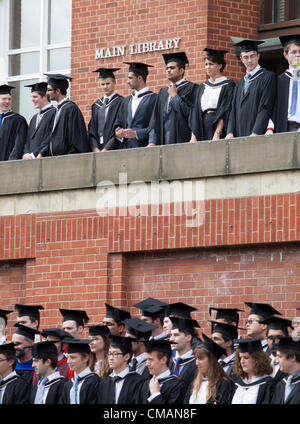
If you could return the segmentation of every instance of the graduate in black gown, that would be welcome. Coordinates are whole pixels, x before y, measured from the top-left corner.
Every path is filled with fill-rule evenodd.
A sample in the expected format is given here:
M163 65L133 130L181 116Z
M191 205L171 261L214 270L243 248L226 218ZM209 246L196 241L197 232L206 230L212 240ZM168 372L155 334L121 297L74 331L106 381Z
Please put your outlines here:
M258 44L262 43L261 41L251 40L242 40L234 45L240 49L240 58L246 69L246 75L237 82L234 90L227 130L226 138L261 135L265 134L272 111L276 94L276 77L274 73L260 67L259 63Z
M108 141L114 137L117 126L116 122L118 113L124 97L115 92L116 88L116 81L114 73L121 68L100 68L92 72L98 72L99 74L100 87L103 92L104 96L96 101L92 106L92 112L91 119L88 125L88 132L91 151L95 152L99 152L102 150L110 150L115 147L108 146Z
M118 114L116 137L115 137L110 141L109 145L113 147L117 143L118 148L132 148L143 147L148 144L149 130L149 123L157 95L150 90L146 83L148 73L148 69L151 65L138 62L124 62L129 65L128 81L127 82L131 90L133 91L131 95L124 99Z
M130 371L129 364L132 354L131 338L111 335L110 337L111 342L108 354L108 360L112 373L107 377L101 379L99 386L97 403L102 404L138 404L138 395L140 387L145 380L146 379L134 371Z
M17 310L17 321L19 324L39 330L40 322L40 310L44 310L44 307L41 305L32 305L16 304L14 305L16 312ZM40 335L41 334L37 333L34 338L35 343L40 342L41 340Z
M95 404L97 399L98 389L100 379L97 374L93 373L89 367L89 360L90 350L89 346L90 340L86 339L66 339L65 342L68 343L67 351L68 357L68 363L72 371L74 371L74 377L66 382L63 388L62 395L60 398L59 403L64 404Z
M106 312L104 317L103 320L103 325L107 325L111 334L114 335L125 336L126 329L123 320L129 319L131 318L131 314L127 311L126 311L105 303L106 308Z
M55 344L52 342L47 341L45 342L36 343L33 347L32 353L33 359L33 365L39 378L39 382L31 387L30 402L32 404L57 404L62 394L63 386L67 380L56 370L58 353Z
M277 95L272 116L272 120L269 121L268 128L266 134L278 133L283 132L300 131L300 105L298 93L300 89L300 69L296 67L299 62L300 44L300 34L295 35L281 36L279 38L283 47L283 54L289 65L288 69L277 78Z
M196 375L197 371L196 361L193 353L192 344L193 339L196 334L195 329L200 327L197 321L189 318L182 318L171 316L170 318L173 325L170 337L171 347L176 351L170 363L170 372L175 375L184 382L187 388L194 379Z
M188 124L190 109L194 102L195 98L195 92L196 84L188 81L184 78L186 64L189 64L186 54L182 52L163 54L163 57L166 64L167 77L171 84L167 87L161 89L158 94L149 126L150 130L149 139L149 146L189 142L191 137L191 132Z
M0 345L0 404L25 404L29 403L29 399L30 387L28 383L14 371L15 365L17 361L14 343L9 343Z
M156 327L152 330L149 340L156 339L154 340L164 339L167 337L163 329L164 311L167 303L161 301L157 299L149 297L149 298L143 300L133 305L136 308L140 309L141 315L141 319L150 324L152 324Z
M49 142L46 140L42 147L40 154L43 156L54 156L90 152L87 132L85 122L82 114L79 108L74 102L67 98L67 90L69 86L68 80L72 80L72 78L61 74L44 74L48 76L48 82L47 91L50 95L50 100L57 102L52 130Z
M226 350L203 333L202 332L203 342L194 349L194 354L198 371L195 378L191 383L185 397L185 404L230 404L231 402L233 391L233 382L225 373L218 361L222 355L226 354Z
M146 344L146 349L147 367L148 367L151 379L144 382L140 390L138 403L164 405L168 404L171 405L182 404L185 396L186 388L185 383L176 376L172 374L168 367L172 351L170 343L168 340L149 340Z
M237 339L238 347L235 353L236 356L233 371L237 377L235 380L234 394L232 400L232 404L267 404L271 403L272 398L276 382L271 376L273 369L270 358L267 353L262 350L261 338L255 338L253 339Z
M274 395L272 401L273 404L300 404L300 343L299 339L294 341L292 337L282 337L275 346L277 350L277 360L281 371L287 374L276 386Z
M63 317L62 328L73 337L77 339L80 339L84 330L84 326L89 320L89 318L85 310L65 309L60 308L59 311Z
M11 90L16 88L5 84L0 86L0 161L13 160L21 159L23 152L26 139L28 125L24 117L10 110L11 102Z
M25 159L32 159L38 157L43 143L50 137L53 125L55 114L55 108L50 102L50 97L47 93L47 82L40 82L24 86L31 88L32 101L34 105L35 109L39 109L39 112L33 116L30 122L28 130L22 158Z
M205 68L208 78L205 82L201 83L197 88L195 95L196 99L191 111L189 121L192 133L191 142L206 140L217 140L225 137L235 82L234 81L222 75L226 65L224 55L228 52L225 50L218 50L205 48L206 53L205 60Z

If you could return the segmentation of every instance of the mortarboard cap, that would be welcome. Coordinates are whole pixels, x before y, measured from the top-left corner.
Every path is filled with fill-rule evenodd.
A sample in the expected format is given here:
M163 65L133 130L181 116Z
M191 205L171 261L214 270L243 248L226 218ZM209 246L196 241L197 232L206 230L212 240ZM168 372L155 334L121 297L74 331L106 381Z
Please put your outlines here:
M239 321L239 316L238 312L244 312L244 311L237 308L220 308L210 307L209 309L209 313L211 317L211 311L214 310L217 312L216 315L216 320L219 319L225 319L234 322L238 325Z
M109 337L111 341L111 347L119 348L123 353L132 353L132 346L131 342L133 339L126 337L114 335L110 335Z
M227 52L228 54L228 50L221 50L206 48L205 48L202 50L206 52L207 56L214 56L218 58L224 58L224 56Z
M89 345L91 341L90 339L64 339L63 342L66 343L67 343L67 353L85 353L89 354L90 353L90 349Z
M252 339L236 339L235 338L234 343L238 344L238 348L239 352L244 353L246 352L251 353L259 351L263 351L261 340L262 342L263 338L254 338Z
M40 315L39 310L44 310L44 307L41 305L31 305L15 304L15 308L18 312L18 317L27 316L31 316L38 320L40 319Z
M11 90L15 88L16 87L12 86L4 84L5 85L0 85L0 95L9 94L11 94Z
M110 304L105 303L106 308L106 312L105 317L108 318L112 318L119 324L121 324L122 321L126 319L130 319L131 317L130 313L128 311L122 310L113 306L109 305Z
M149 339L150 336L152 331L158 327L154 325L146 322L138 318L132 318L125 320L121 322L128 327L126 331L130 334L136 337L136 339L142 338Z
M243 40L238 42L234 44L234 46L239 48L239 53L246 52L254 51L258 52L258 45L259 45L265 42L263 41L247 39L245 39Z
M72 81L71 80L74 78L60 74L54 74L44 73L48 78L48 84L56 88L58 88L62 90L67 90L68 86L69 88L69 84L68 80Z
M145 343L146 348L146 352L150 353L154 351L158 351L169 356L171 356L172 352L171 345L171 343L169 340L162 340L164 339L157 340L153 339L146 342ZM175 344L176 343L172 343L173 344Z
M190 63L189 62L185 52L173 52L175 53L162 54L163 58L166 64L166 65L170 62L175 62L185 68L185 65Z
M49 336L53 336L57 337L62 340L68 338L73 338L73 336L69 333L62 329L58 328L50 328L48 329L44 329L41 333L42 336L45 337Z
M148 69L148 67L152 67L154 66L150 65L140 62L122 62L129 65L129 72L132 72L138 75L147 76L149 72Z
M92 325L94 326L89 326L89 335L91 336L95 336L99 335L104 336L108 336L110 335L110 331L108 327L105 325Z
M205 342L201 342L199 346L205 349L210 352L215 356L217 360L223 355L227 355L227 354L226 350L216 343L210 338L203 333L202 334L204 341Z
M98 68L98 69L91 72L98 72L99 74L99 79L111 78L115 79L114 71L115 72L121 69L119 68Z
M12 312L14 311L12 310L8 310L0 309L0 318L3 318L5 322L6 325L7 323L7 315L11 313Z
M17 327L17 329L14 334L18 334L23 336L32 340L34 340L36 334L40 334L41 333L37 330L33 328L26 326L25 326L21 324L18 323L14 324L14 327Z
M196 311L197 309L191 306L181 302L176 302L178 303L167 304L165 307L165 316L167 317L174 316L178 316L183 318L187 318L191 319L191 312Z
M54 342L45 341L43 342L35 343L32 348L32 357L39 357L39 355L46 354L56 354L57 356L57 349L54 343Z
M268 325L268 330L272 329L275 330L283 330L281 331L286 332L288 331L288 327L292 328L292 321L281 317L272 316L265 319L259 321L259 323Z
M174 317L170 317L170 321L171 320L173 325L173 329L177 329L180 331L184 331L188 332L193 333L195 327L200 328L200 326L197 321L192 319L186 318Z
M14 343L5 343L1 345L0 346L0 354L7 354L5 353L15 354L15 347Z
M278 343L274 343L273 347L277 350L287 350L300 351L300 342L299 338L289 337L277 337L279 338L279 342Z
M144 316L154 317L157 316L163 316L165 308L168 304L157 299L155 299L150 297L146 299L133 305L135 307L141 310L141 314Z
M59 310L63 317L63 322L70 320L77 322L80 325L84 326L84 323L89 321L89 318L86 312L87 311L81 310L61 309L59 309Z
M287 45L292 44L300 44L300 35L298 34L294 35L292 35L280 36L279 39L281 43L281 45L285 48Z
M47 83L45 82L40 82L32 84L28 85L25 85L25 87L30 87L31 89L31 93L34 92L38 92L36 91L42 92L46 94L47 90Z
M237 326L225 323L212 320L208 321L211 322L212 326L211 330L212 334L215 333L220 333L231 340L237 339L238 337L238 333Z
M281 315L281 313L275 309L269 304L260 303L248 302L244 302L245 304L251 308L249 314L254 314L259 315L264 319L274 315L275 314Z

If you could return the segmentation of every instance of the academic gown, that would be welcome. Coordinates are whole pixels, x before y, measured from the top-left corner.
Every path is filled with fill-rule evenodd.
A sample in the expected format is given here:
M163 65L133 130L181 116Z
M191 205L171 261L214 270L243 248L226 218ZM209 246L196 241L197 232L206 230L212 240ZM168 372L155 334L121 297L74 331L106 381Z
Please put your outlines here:
M60 106L60 113L57 121L53 129L49 138L49 144L46 139L42 147L41 152L43 156L54 156L78 153L84 153L90 151L87 132L83 116L78 106L70 100L65 100Z
M274 133L287 132L288 130L288 111L289 93L290 81L293 77L291 73L287 70L282 74L277 77L277 95L272 115L272 119L274 124Z
M0 129L0 161L13 160L21 159L23 154L24 146L26 139L27 132L28 126L26 121L24 117L11 111L4 114L2 121L2 125Z
M189 142L191 137L191 131L188 123L190 111L190 109L194 101L196 84L185 80L178 85L178 92L177 94L180 98L178 103L171 99L170 102L169 111L167 112L166 108L169 97L168 91L168 87L162 88L158 93L149 126L150 131L149 138L149 143L154 142L155 145L166 144L164 123L166 119L169 120L170 134L169 140L170 144Z
M30 387L28 383L20 376L16 375L1 384L0 385L7 385L2 399L2 404L28 404L29 402Z
M201 99L205 89L205 85L216 87L222 87L220 93L217 106L216 113L214 116L213 127L213 132L215 131L217 124L220 119L224 119L224 125L222 133L222 137L226 136L226 131L227 127L233 93L235 85L234 80L228 79L215 84L211 84L208 80L201 84L196 88L195 95L195 102L191 109L189 120L189 125L193 133L196 137L197 141L201 141L205 139L204 135L203 120L203 114L201 104Z
M145 381L141 387L139 395L139 404L172 404L174 405L183 403L186 391L186 387L183 381L179 379L174 375L171 375L167 377L159 380L162 385L160 389L160 394L150 401L146 400L151 396L149 389L149 380Z
M244 78L241 78L237 83L234 90L227 129L227 134L231 133L236 137L248 136L252 133L258 134L264 134L267 129L268 122L272 112L276 91L276 77L274 73L262 68L260 68L250 79L251 83L245 95L244 92Z
M49 142L49 138L52 131L55 114L55 108L52 106L43 111L42 112L42 117L37 127L36 128L36 123L39 113L35 114L32 118L30 122L27 134L26 141L24 149L23 154L29 153L33 153L36 158L40 152L43 144L47 139L47 145Z
M117 126L124 129L129 128L137 132L137 138L124 139L120 142L115 135L111 139L108 144L108 149L121 148L133 148L144 147L148 144L149 134L149 124L157 96L158 95L149 90L140 94L142 98L133 117L132 116L132 100L133 96L131 95L124 99L120 108L117 121Z
M62 395L63 389L64 386L67 381L67 379L63 377L59 377L55 379L50 381L48 381L45 385L45 387L49 387L49 388L46 399L45 404L58 404L59 401ZM36 384L31 387L30 398L30 404L34 404L36 393L37 393L38 385Z
M272 400L272 404L300 404L300 376L299 376L292 379L292 383L294 383L294 386L286 401L284 401L285 392L285 388L287 379L287 377L283 378L276 386L274 391L274 395Z
M216 387L216 395L213 399L212 397L208 399L206 403L209 404L231 404L232 396L233 398L234 386L234 382L222 378L217 382ZM189 404L190 398L192 394L193 386L193 382L189 385L189 389L186 393L184 401L185 404Z
M192 380L193 381L196 376L198 368L197 369L195 357L191 357L193 358L185 358L181 364L180 372L178 376L179 379L183 381L186 386L187 389L190 384ZM171 373L173 373L175 368L175 363L172 359L170 362L170 369Z
M35 369L32 366L32 360L30 361L25 362L27 363L20 363L18 362L16 367L15 369L16 373L20 376L30 385L34 384L33 383L33 378Z
M80 394L79 396L80 404L96 404L97 397L98 393L100 378L94 373L90 373L83 377L83 381L84 380L80 389ZM73 385L73 380L68 380L64 385L60 399L58 403L61 404L71 404L70 395L70 391Z
M146 365L146 359L144 359L144 360L137 364L136 368L135 370L131 369L129 370L134 371L146 379L150 379L150 376L148 368Z
M122 386L118 400L118 404L138 404L139 402L138 395L140 391L140 388L145 380L145 377L143 377L139 374L135 372L129 372L124 378L124 382ZM115 404L115 390L114 386L115 384L113 379L110 375L100 380L98 392L97 401L98 404Z
M235 381L234 389L233 394L233 398L238 386L246 387L244 388L250 388L254 386L259 385L258 393L257 395L256 404L270 404L273 396L275 386L275 382L273 378L269 376L267 376L251 383L245 383L242 379L238 377Z
M88 133L91 152L95 148L99 148L101 151L105 146L105 148L109 147L108 149L110 150L115 147L107 146L108 141L113 138L115 134L115 130L118 126L116 122L119 110L124 98L116 93L110 100L107 104L107 108L109 106L105 120L105 124L103 130L103 143L100 144L100 141L98 133L98 116L100 111L103 104L104 98L98 99L92 106L92 112L91 119L88 125Z

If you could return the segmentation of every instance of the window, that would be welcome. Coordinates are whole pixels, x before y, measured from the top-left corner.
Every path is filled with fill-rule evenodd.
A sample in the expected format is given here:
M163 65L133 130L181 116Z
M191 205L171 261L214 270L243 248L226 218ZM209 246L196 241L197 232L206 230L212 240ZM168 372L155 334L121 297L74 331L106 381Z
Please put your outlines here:
M261 24L275 24L277 23L291 21L296 19L300 19L300 0L261 0Z
M13 109L29 119L35 112L31 102L30 89L23 86L39 81L45 81L46 77L42 73L51 72L70 74L71 60L71 34L72 0L0 0L0 51L5 52L0 58L0 80L16 87L12 92Z

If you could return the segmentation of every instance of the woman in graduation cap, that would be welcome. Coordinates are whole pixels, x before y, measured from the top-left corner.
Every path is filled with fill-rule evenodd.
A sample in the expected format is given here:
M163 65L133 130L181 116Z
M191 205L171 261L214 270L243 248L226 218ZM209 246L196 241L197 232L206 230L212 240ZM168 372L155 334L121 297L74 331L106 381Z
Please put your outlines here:
M230 109L233 92L235 84L234 81L222 75L222 73L225 68L226 64L224 56L227 51L223 50L217 50L205 48L206 55L204 60L205 62L205 67L208 79L197 88L196 100L191 111L189 119L189 123L192 133L191 142L195 142L205 140L217 140L224 137L226 133L227 122Z
M274 371L271 365L271 360L267 353L262 350L261 338L257 338L253 339L237 339L238 347L236 351L235 363L233 371L238 377L235 382L235 392L232 400L232 404L266 404L271 403L275 382L273 378L269 375Z
M222 355L226 354L226 350L224 349L203 333L202 334L204 342L202 343L194 349L194 355L196 359L196 364L198 368L198 372L190 390L187 394L185 399L185 403L196 404L230 404L231 402L233 390L233 382L226 374L218 361Z
M109 366L108 357L108 353L110 344L110 340L109 335L111 334L110 331L106 325L95 325L89 327L89 335L91 339L90 346L91 351L91 355L90 368L101 378L107 377L111 371Z

